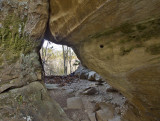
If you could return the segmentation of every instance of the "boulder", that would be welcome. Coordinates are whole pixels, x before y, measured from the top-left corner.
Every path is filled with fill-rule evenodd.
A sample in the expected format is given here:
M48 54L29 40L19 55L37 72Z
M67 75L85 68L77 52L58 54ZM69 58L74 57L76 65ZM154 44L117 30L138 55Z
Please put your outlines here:
M88 77L88 73L90 70L86 68L81 65L80 64L77 70L76 70L74 74L80 78L81 79L87 79Z
M94 71L90 71L88 74L88 80L91 81L102 81L102 77L95 72Z
M0 94L0 120L3 121L12 121L10 120L17 121L21 121L25 120L30 121L28 120L37 121L53 121L51 120L58 121L70 121L58 103L57 103L52 99L51 99L47 93L47 91L40 82L32 82L30 84L20 88L14 89L12 89L6 92Z
M46 84L45 82L45 87L50 90L57 89L58 89L58 86L60 85L56 84Z
M86 68L81 65L80 65L76 71L75 70L75 75L79 77L81 79L88 79L90 81L102 81L102 77L98 74L97 73ZM104 80L103 79L103 81L104 81Z

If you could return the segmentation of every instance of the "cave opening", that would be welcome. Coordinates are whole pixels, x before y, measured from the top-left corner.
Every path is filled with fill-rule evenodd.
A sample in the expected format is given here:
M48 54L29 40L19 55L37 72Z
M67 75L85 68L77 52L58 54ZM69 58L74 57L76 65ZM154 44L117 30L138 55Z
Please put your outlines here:
M87 68L82 65L78 59L76 55L72 49L66 46L60 45L55 44L46 40L44 40L43 44L40 51L41 58L44 71L44 77L45 87L46 87L51 98L57 102L62 108L70 119L77 121L87 120L88 121L92 119L92 118L96 121L97 121L101 120L99 118L107 119L108 121L108 116L112 119L118 121L120 121L121 113L126 110L127 106L125 103L126 101L125 97L118 92L119 91L115 89L108 84L104 78L94 71ZM69 60L67 60L72 55L71 60L70 60L72 65L70 66ZM109 114L107 116L101 117L101 113L105 114ZM63 56L66 56L67 52L68 51L68 56L65 60ZM102 45L100 45L100 49L101 48L105 47ZM68 63L68 66L63 63ZM69 54L71 51L73 53ZM107 113L106 111L107 108Z
M77 69L78 68L80 64L80 60L77 57L72 48L65 45L56 44L47 40L44 40L42 45L40 51L41 62L43 69L42 73L46 87L50 89L53 89L55 85L62 86L63 86L70 83L75 82L73 81L78 80L78 76L77 76L74 74Z

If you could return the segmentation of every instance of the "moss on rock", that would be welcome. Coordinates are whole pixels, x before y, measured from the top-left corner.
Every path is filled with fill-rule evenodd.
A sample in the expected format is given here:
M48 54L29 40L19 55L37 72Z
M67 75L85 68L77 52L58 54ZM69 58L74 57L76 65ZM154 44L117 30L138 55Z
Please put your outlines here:
M9 60L8 63L8 64L13 63L15 63L18 58L19 58L22 53L26 55L27 54L32 51L36 44L32 41L30 41L29 36L24 33L24 29L27 18L28 17L25 17L22 19L14 14L13 13L11 14L6 16L4 20L2 22L2 27L0 29L0 60ZM4 55L2 59L2 54ZM1 63L2 65L2 62Z

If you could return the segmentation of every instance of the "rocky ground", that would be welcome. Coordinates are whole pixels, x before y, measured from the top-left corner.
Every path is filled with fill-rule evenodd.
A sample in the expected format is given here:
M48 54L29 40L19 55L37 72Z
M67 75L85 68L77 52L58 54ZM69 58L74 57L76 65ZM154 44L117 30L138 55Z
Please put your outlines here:
M65 112L69 118L73 121L120 121L124 113L127 109L127 102L126 98L121 95L120 93L105 82L101 81L89 81L84 79L80 79L75 76L59 77L60 76L53 77L55 76L49 76L51 77L46 77L45 84L48 90L51 97L58 102Z

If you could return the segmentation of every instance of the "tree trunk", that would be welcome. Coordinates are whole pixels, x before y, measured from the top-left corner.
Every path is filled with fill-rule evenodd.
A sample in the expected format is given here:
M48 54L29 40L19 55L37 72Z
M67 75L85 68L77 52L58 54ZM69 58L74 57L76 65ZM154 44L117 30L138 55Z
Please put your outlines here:
M64 75L66 76L67 75L66 66L66 58L65 49L64 45L62 45L63 53L64 66Z
M72 65L71 67L72 55L71 48L69 48L69 61L70 69L70 73L72 73Z

